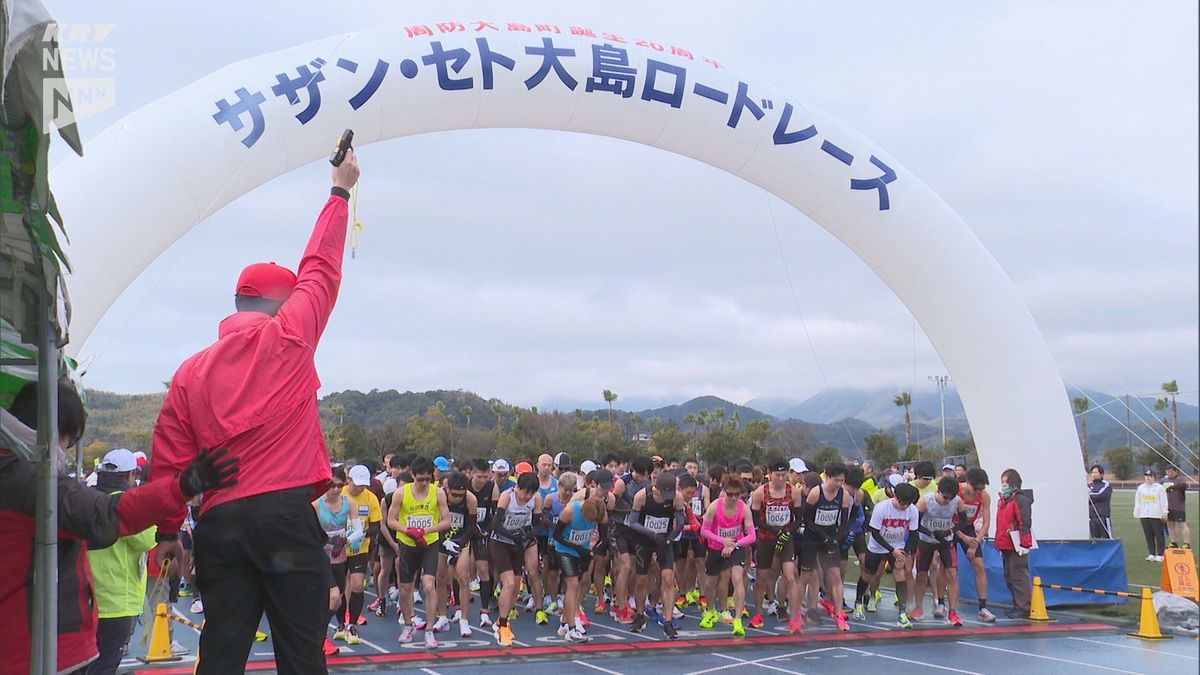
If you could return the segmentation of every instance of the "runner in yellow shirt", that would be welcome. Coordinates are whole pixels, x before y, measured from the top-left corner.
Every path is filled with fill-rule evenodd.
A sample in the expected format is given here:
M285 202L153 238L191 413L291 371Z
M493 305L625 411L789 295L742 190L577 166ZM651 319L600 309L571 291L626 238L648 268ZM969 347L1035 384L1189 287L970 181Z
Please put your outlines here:
M349 609L350 613L347 632L347 644L357 644L361 641L357 634L357 626L362 614L366 574L368 570L371 541L375 539L379 532L382 514L378 498L368 488L371 483L371 472L366 465L356 465L347 472L348 481L342 492L350 500L350 514L348 520L347 549L347 560Z

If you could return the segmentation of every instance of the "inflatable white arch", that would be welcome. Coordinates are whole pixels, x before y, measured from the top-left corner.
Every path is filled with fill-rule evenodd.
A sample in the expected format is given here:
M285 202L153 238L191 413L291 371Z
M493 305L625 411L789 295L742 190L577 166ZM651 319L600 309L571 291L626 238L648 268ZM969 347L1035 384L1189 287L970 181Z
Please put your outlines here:
M72 239L69 254L76 271L68 281L74 301L71 348L77 352L101 316L140 272L184 233L237 197L271 179L326 156L342 128L354 128L358 147L382 139L444 130L523 127L598 134L652 146L700 160L760 186L799 209L846 244L882 278L920 322L958 386L983 464L997 488L1002 469L1015 466L1038 495L1038 535L1046 540L1087 538L1086 494L1073 415L1059 372L1027 307L1000 266L963 222L935 193L862 135L747 73L736 73L690 45L661 44L584 27L496 22L447 22L336 36L236 63L134 112L90 142L85 159L71 159L55 169L54 187ZM137 186L136 218L130 218L129 186ZM172 163L145 161L146 147Z

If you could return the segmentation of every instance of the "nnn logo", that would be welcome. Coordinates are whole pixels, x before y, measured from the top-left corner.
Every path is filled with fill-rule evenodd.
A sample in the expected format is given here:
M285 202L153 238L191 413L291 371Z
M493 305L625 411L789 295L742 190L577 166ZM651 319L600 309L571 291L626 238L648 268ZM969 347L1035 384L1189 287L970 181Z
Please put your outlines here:
M60 128L113 107L116 103L116 81L114 76L116 68L115 49L105 43L114 28L114 24L53 24L47 27L43 35L42 64L43 72L50 73L61 72L64 77L47 77L43 82L43 129L52 124Z

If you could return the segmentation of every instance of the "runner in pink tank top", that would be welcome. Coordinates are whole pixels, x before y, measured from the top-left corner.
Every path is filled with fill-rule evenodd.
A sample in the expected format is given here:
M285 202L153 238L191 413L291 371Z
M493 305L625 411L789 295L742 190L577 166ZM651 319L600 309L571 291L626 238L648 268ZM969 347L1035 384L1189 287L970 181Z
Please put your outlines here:
M721 607L728 588L732 585L736 613L731 617L727 611L719 614L714 608L706 612L699 625L703 628L711 628L718 619L732 624L732 634L736 637L743 637L745 632L742 622L745 600L744 570L748 549L756 540L756 531L748 508L742 500L743 483L738 475L730 475L724 483L724 490L721 498L713 500L704 516L701 534L709 548L705 563L705 590L714 600L715 607Z

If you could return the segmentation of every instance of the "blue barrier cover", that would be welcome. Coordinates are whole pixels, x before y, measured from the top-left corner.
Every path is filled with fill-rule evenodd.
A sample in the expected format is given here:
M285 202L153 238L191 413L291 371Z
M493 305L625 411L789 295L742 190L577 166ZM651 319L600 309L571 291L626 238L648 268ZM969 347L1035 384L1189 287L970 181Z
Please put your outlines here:
M1055 584L1101 590L1129 592L1122 544L1120 540L1060 541L1038 540L1038 548L1030 553L1030 576L1041 576L1043 584ZM983 553L988 583L987 590L989 603L1011 604L1012 599L1004 582L1001 552L995 549L992 540L983 542ZM1118 604L1126 601L1123 597L1047 589L1043 589L1047 606L1091 604ZM974 569L959 548L958 565L960 598L967 600L977 600Z

